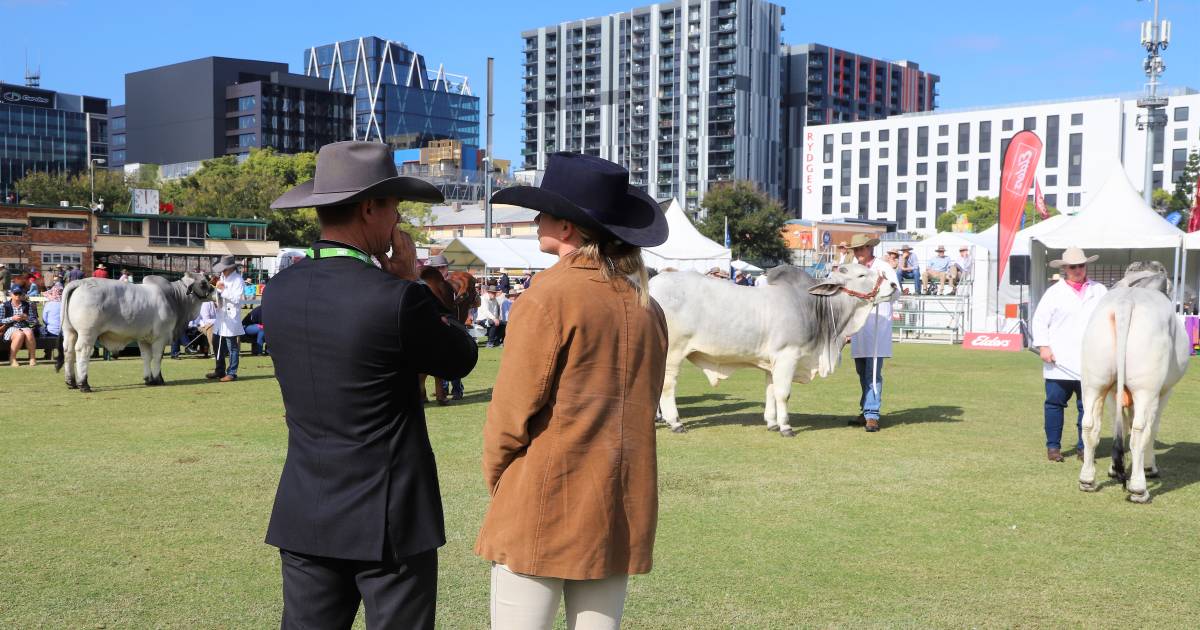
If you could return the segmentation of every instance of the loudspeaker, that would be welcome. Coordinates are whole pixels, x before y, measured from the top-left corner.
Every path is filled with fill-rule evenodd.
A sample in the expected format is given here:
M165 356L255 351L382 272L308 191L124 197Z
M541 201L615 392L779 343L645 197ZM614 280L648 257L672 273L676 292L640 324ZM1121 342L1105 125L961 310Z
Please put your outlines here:
M1010 284L1020 286L1028 286L1030 275L1030 255L1016 255L1009 258L1009 274Z

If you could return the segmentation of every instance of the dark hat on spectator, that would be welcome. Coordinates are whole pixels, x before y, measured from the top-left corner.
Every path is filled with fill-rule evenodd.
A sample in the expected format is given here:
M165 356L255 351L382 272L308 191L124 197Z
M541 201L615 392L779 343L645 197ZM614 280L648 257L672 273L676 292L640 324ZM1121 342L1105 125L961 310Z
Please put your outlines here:
M908 246L907 244L900 247L900 251L912 251L913 248L909 245Z
M629 172L624 168L603 158L568 152L550 154L540 186L511 186L493 194L492 202L514 205L531 209L574 223L601 239L622 241L640 248L660 245L667 240L668 227L665 215L658 203L644 192L629 183Z
M314 179L296 186L276 199L270 206L274 209L287 209L328 206L389 197L429 203L440 203L444 201L442 193L433 185L419 178L398 175L391 148L384 142L345 141L325 144L319 151Z
M20 295L25 292L22 286L17 285L10 288L10 294Z

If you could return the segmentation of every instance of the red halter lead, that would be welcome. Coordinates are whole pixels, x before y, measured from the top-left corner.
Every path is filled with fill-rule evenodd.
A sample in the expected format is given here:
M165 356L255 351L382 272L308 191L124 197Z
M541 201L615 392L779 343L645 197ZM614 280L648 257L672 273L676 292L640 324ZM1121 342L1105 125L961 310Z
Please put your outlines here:
M852 290L845 287L841 287L841 291L851 296L868 302L873 300L878 295L879 289L885 279L884 274L883 273L879 273L873 289L868 293L863 293Z

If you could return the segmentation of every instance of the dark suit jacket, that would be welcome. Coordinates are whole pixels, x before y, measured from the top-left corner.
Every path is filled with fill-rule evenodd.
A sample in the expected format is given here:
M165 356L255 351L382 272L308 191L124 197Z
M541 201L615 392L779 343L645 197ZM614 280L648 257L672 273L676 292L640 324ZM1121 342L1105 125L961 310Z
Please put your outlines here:
M283 396L289 433L288 450L265 542L289 551L348 560L379 561L389 557L404 558L445 544L443 514L435 464L418 389L418 372L450 379L467 376L477 360L477 346L461 325L444 323L435 300L424 285L399 279L359 259L343 257L301 261L276 275L263 294L263 320L270 330L272 359Z

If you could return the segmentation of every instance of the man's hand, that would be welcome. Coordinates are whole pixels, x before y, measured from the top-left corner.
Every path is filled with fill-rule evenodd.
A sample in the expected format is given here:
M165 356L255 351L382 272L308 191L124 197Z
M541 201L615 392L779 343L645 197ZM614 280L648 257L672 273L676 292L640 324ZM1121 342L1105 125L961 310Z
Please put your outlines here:
M411 237L397 226L393 231L391 254L380 259L381 266L384 270L401 279L413 281L417 280L416 265L416 247Z
M1050 346L1042 346L1039 353L1042 360L1046 363L1051 364L1055 362L1055 358L1051 349Z

